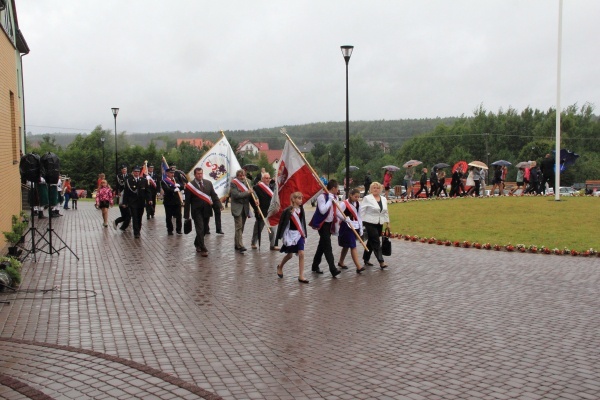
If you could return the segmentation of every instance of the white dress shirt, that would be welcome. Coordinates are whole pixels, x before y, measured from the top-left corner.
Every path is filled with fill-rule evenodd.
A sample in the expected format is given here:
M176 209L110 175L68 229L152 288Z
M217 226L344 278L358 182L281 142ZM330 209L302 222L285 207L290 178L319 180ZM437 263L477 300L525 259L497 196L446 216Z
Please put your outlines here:
M382 204L382 209L371 193L363 198L359 210L363 222L375 224L383 224L389 221L389 217L387 204L387 200L384 195L380 197Z

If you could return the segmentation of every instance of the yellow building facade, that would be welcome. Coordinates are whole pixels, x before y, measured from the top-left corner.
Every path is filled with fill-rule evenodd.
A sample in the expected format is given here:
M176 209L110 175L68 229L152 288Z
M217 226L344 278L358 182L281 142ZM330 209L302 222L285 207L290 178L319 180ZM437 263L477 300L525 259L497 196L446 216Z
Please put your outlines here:
M22 207L19 165L21 153L24 149L24 104L22 70L22 55L27 54L29 49L18 27L15 0L0 0L0 146L0 232L9 231L12 225L11 217L20 213ZM6 254L4 236L0 234L0 255Z

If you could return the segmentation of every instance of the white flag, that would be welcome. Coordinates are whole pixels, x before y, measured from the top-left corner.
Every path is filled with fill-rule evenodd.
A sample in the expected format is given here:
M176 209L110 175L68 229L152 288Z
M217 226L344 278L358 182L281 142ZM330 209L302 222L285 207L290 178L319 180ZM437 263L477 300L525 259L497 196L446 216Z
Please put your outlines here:
M223 136L210 150L206 152L188 174L189 180L193 180L194 176L193 172L195 168L202 168L204 173L204 178L212 182L215 191L220 199L226 197L229 193L231 179L235 176L236 171L242 169L227 139Z

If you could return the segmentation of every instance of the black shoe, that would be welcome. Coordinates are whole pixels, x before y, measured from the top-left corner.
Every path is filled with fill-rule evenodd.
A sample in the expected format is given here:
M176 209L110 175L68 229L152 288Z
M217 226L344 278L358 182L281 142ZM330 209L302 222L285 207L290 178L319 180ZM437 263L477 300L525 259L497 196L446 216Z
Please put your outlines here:
M339 262L338 265L341 269L346 270L349 268L345 265L341 265Z
M126 231L128 229L123 227L122 227L118 228L122 231Z
M179 235L180 235L183 233L180 231L175 232Z
M280 267L279 266L279 265L276 266L277 270L277 274L279 278L283 278L283 270L281 274L278 272Z
M42 219L46 218L41 210L38 214L38 218L41 219Z
M140 238L140 234L134 234L134 238Z
M312 272L319 274L323 274L324 272L320 269L312 269Z
M341 270L337 270L336 268L336 270L332 272L332 277L334 278L341 273Z
M171 232L170 230L168 233L169 236L172 236L173 234L172 230Z
M239 249L238 247L238 251L241 253L245 252L246 251L248 250L244 247L240 247Z
M366 270L365 267L363 267L361 268L356 270L356 273L359 274L360 274Z
M372 266L375 265L367 261L365 261L365 265L368 266Z
M224 232L222 231L216 231L217 234L224 234Z
M150 215L147 215L147 220L148 220L152 217Z
M298 278L298 280L301 284L302 283L308 284L309 282L308 280L304 279L305 280Z

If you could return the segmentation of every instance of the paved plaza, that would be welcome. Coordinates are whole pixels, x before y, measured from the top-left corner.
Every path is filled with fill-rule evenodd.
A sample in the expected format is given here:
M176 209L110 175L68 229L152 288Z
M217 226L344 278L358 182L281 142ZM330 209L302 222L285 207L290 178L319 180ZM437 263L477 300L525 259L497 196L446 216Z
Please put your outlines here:
M269 250L265 231L262 250L249 249L254 219L248 221L244 237L247 253L234 252L233 219L227 208L223 214L223 235L216 235L213 220L206 241L210 256L204 258L193 250L194 234L167 236L163 207L158 205L156 219L144 220L140 240L131 233L102 227L101 215L90 202L79 202L79 210L60 210L65 215L52 221L57 234L69 245L80 261L66 248L53 255L38 253L24 263L22 292L3 297L11 302L0 306L0 399L411 399L600 399L600 259L511 253L449 247L393 240L393 256L386 259L391 268L367 267L367 273L356 274L352 266L337 277L306 273L309 285L298 283L296 257L285 266L283 280L277 277L275 267L283 255ZM309 231L305 262L308 270L319 239L316 231ZM41 219L38 229L44 231L48 221ZM119 214L116 208L110 210L111 220Z

